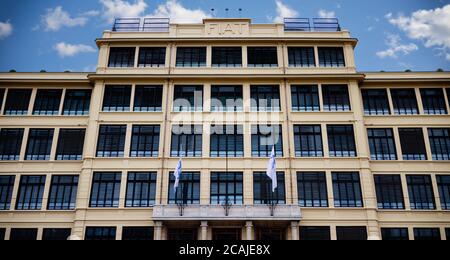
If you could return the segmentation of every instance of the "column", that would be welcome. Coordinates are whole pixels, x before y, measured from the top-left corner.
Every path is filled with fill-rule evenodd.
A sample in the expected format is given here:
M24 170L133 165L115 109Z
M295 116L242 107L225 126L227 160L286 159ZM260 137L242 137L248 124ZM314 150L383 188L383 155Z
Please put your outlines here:
M291 240L299 240L299 223L297 221L293 221L292 223L291 221Z
M155 225L154 240L162 240L162 228L163 226L161 221L157 221L156 223L155 221Z
M246 224L246 240L250 241L253 240L254 240L253 231L253 225L252 221L247 221Z
M206 241L204 240L208 240L208 222L206 221L202 221L201 224L201 240Z

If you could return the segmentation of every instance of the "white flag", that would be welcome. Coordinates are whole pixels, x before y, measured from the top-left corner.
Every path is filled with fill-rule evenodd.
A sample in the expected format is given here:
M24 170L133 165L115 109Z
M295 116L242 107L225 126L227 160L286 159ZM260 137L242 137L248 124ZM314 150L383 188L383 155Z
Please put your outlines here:
M271 154L269 163L267 169L267 175L272 181L272 192L276 192L275 191L278 185L277 182L276 162L276 159L275 146L273 146L272 152Z
M179 185L180 178L182 171L182 160L181 157L177 165L174 173L173 174L175 178L174 188L175 194Z

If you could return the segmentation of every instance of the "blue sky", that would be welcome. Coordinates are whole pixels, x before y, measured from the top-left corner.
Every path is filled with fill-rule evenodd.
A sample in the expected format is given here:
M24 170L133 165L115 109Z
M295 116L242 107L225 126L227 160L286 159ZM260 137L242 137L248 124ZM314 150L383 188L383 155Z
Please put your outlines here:
M0 14L0 71L8 71L12 69L19 71L39 71L43 69L50 71L93 71L97 62L97 50L94 39L101 37L102 31L111 28L111 19L116 16L170 16L172 20L181 22L198 21L204 16L211 15L210 8L215 8L217 17L226 17L225 7L230 9L227 17L239 17L238 8L243 8L242 16L252 18L254 23L269 23L281 17L291 16L304 17L338 17L342 26L351 31L352 36L360 40L356 50L356 60L359 71L401 71L408 69L419 71L433 71L439 68L450 70L450 0L340 0L336 1L326 0L162 0L0 0L1 5Z

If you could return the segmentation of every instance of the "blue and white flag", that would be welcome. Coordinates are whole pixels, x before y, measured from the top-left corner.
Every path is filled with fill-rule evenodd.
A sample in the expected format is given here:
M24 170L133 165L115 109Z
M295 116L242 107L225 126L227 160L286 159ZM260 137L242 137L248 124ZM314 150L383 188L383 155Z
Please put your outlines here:
M173 174L175 178L174 189L174 190L176 194L177 189L179 186L180 177L182 173L182 159L181 157L177 165L174 173Z
M276 192L275 191L278 185L277 182L277 178L276 163L276 159L275 146L273 146L272 152L271 154L269 163L267 169L267 175L272 181L272 192Z

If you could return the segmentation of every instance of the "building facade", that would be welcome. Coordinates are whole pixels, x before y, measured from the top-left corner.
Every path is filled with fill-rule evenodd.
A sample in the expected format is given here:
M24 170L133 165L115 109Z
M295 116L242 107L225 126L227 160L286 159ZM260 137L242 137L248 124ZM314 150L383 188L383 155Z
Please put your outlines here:
M0 239L13 240L29 239L144 240L359 240L405 240L450 239L450 72L361 73L357 71L353 54L358 41L345 30L305 30L282 24L252 24L250 19L207 19L201 24L177 24L147 23L137 19L137 27L116 27L96 41L100 50L96 73L0 73ZM266 171L272 149L276 154L278 187L274 192ZM178 188L174 189L174 171L181 158L182 172Z

